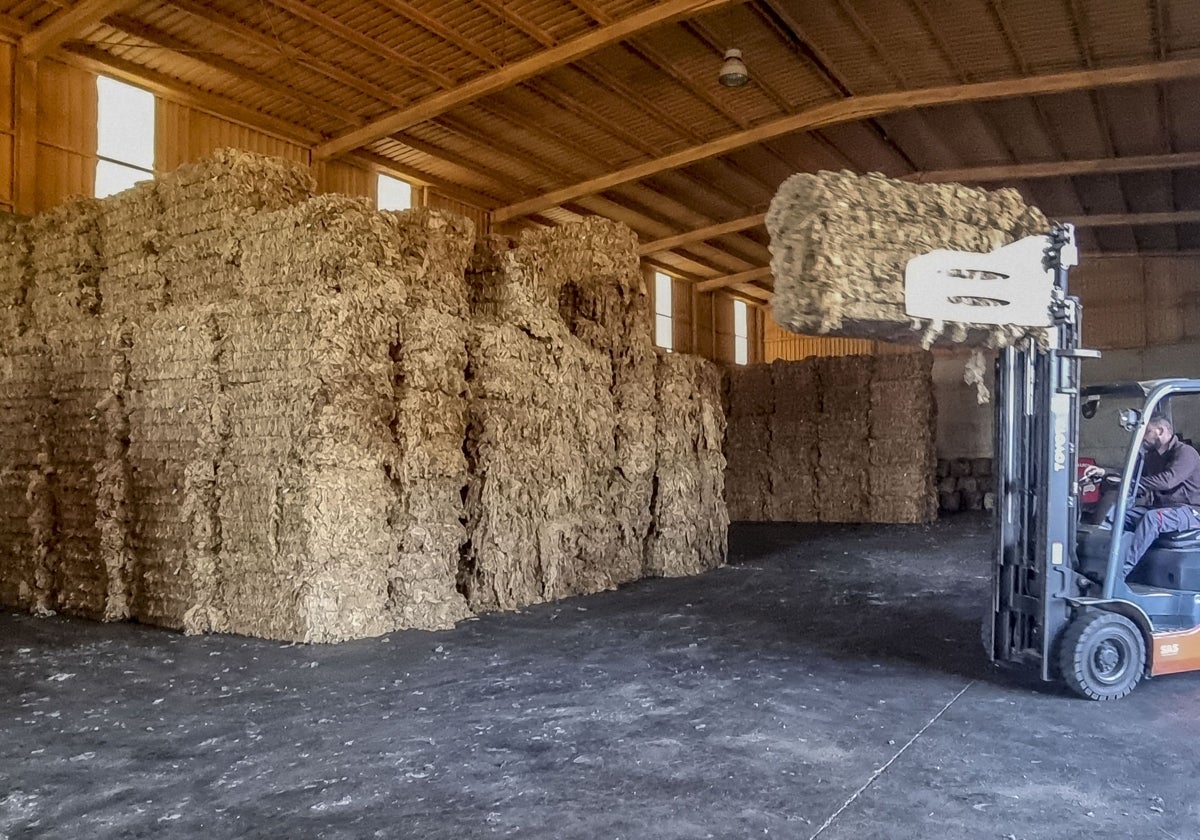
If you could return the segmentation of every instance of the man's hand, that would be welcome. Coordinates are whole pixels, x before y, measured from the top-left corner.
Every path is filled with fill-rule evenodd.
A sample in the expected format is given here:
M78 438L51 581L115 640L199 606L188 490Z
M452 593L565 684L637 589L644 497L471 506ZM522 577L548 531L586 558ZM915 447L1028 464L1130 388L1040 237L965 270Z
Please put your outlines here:
M1096 481L1102 479L1106 474L1106 469L1098 465L1089 465L1084 468L1083 477L1084 480Z

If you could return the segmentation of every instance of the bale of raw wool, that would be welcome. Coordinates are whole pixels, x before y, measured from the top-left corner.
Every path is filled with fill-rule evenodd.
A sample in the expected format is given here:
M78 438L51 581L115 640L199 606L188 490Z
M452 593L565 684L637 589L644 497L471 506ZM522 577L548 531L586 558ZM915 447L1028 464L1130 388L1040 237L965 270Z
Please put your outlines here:
M11 339L29 330L31 317L27 296L31 279L30 275L28 221L10 213L0 212L0 341Z
M474 610L512 609L535 602L605 589L640 573L640 555L635 569L614 568L612 546L620 544L612 490L616 467L617 426L612 349L595 333L588 342L572 334L561 307L560 293L569 283L582 293L597 280L586 275L587 261L572 263L568 271L557 262L578 254L568 239L586 239L589 232L568 227L549 235L527 235L518 242L493 238L479 244L469 269L473 314L469 346L470 420L466 443L472 479L467 503L468 545L460 581Z
M875 358L871 356L843 356L826 358L818 369L822 404L817 426L818 460L816 475L818 514L822 522L869 522L870 510L868 491L870 464L869 430L870 414L870 388Z
M724 450L727 463L725 475L725 495L730 518L735 521L764 521L769 519L768 507L771 494L769 449L770 445L770 423L775 408L770 364L731 367L726 374L727 427Z
M933 389L931 353L916 353L875 357L870 388L869 426L870 432L870 476L868 495L870 521L882 523L924 523L937 519L938 495L936 480L936 401Z
M391 477L399 494L395 526L400 546L389 573L389 611L399 627L441 628L450 626L470 613L456 586L459 556L466 538L464 500L467 483L467 465L463 443L466 438L468 411L466 370L470 307L466 268L474 247L474 227L467 219L425 209L391 214L401 255L397 267L406 292L399 313L400 342L392 354L395 412L391 430L399 447L399 464Z
M656 373L658 444L652 526L647 545L646 574L652 576L677 576L695 574L718 567L726 561L728 520L723 483L725 462L721 447L725 434L725 420L721 403L721 376L716 366L700 357L668 353L659 358Z
M159 180L148 180L101 201L99 216L99 248L101 260L99 285L103 314L126 318L137 318L146 313L158 311L171 302L167 271L162 261L168 244L164 227L164 210Z
M167 279L169 300L182 304L226 303L238 297L241 279L239 268L242 228L255 214L274 211L302 203L316 194L315 180L309 168L277 158L224 148L205 160L188 164L158 179L156 191L162 207L161 225L164 248L156 263Z
M818 521L817 494L817 472L819 461L819 419L822 403L818 372L820 360L811 358L799 361L775 361L770 366L774 410L770 416L768 453L770 494L767 507L767 516L770 521L809 522Z
M133 617L146 623L193 631L212 630L218 592L215 570L218 541L216 475L225 416L219 398L221 378L218 368L222 330L219 310L200 307L166 311L144 317L131 331L125 401L128 423L128 482L127 501L130 557L129 610Z
M109 417L100 407L112 392L114 371L122 365L123 348L117 345L107 323L85 315L44 331L44 341L49 364L50 420L48 427L50 482L56 516L53 562L56 610L94 618L125 618L119 569L110 586L110 570L102 544L102 532L110 530L108 500L117 489L109 484L117 478L106 470L111 455Z
M92 199L74 199L35 217L29 223L28 285L26 294L33 318L39 328L48 330L75 319L97 315L101 305L99 281L101 273L100 236L100 202Z
M1049 225L1043 213L1026 205L1014 189L990 191L953 184L916 184L889 179L877 174L861 176L846 171L795 174L780 187L767 214L775 289L772 308L776 320L783 328L802 334L828 334L911 343L932 343L948 327L909 317L905 312L904 273L908 259L938 248L985 253L1027 236L1046 234ZM954 322L945 336L949 341L995 347L1040 331Z
M246 226L241 264L245 297L266 318L275 317L284 331L259 356L272 359L273 369L294 383L281 382L280 399L303 405L305 393L328 403L321 426L295 424L282 435L298 454L310 484L322 475L315 465L336 466L323 448L334 443L324 426L343 425L342 442L354 445L350 460L368 473L358 485L375 488L375 495L363 496L364 510L387 508L385 517L348 520L344 525L370 531L375 551L361 556L370 561L351 576L360 593L326 616L342 616L334 623L323 617L309 631L345 636L365 634L370 610L382 592L377 617L395 627L444 628L467 616L465 601L456 588L457 561L463 538L464 441L466 421L466 334L467 294L464 271L474 234L470 222L435 211L376 212L363 200L324 195L292 208L258 216ZM262 412L260 401L250 394L247 408ZM244 352L259 350L248 333ZM233 367L241 351L229 357Z
M54 608L54 585L52 569L53 536L53 499L48 491L49 449L48 429L51 409L49 363L44 345L37 336L7 337L0 349L0 603L43 612Z

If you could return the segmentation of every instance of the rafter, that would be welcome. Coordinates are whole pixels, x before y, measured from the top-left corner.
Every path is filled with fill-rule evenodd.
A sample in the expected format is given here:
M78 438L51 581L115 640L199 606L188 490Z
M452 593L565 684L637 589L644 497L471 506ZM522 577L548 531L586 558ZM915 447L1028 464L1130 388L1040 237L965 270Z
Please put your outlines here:
M639 254L643 256L661 252L739 232L761 226L765 220L765 214L757 214L701 228L695 230L645 243L639 247Z
M20 45L21 55L26 58L37 59L45 56L57 49L66 42L77 38L106 17L131 5L134 0L80 0L72 6L51 17L46 23L21 38Z
M1104 214L1099 214L1069 219L1077 228L1166 225L1200 223L1200 211L1194 210L1183 211Z
M1086 71L1075 71L1012 79L856 96L816 106L791 116L771 121L749 130L737 132L718 139L532 198L497 210L495 218L500 221L550 208L566 201L720 155L786 134L853 122L892 113L926 107L1050 94L1091 88L1177 80L1200 75L1200 60L1195 58Z
M621 41L644 29L740 0L664 0L644 10L566 42L478 77L458 86L426 98L409 108L398 110L319 145L314 152L319 157L332 157L362 146L438 115L456 107L577 60L610 44Z
M1030 180L1043 178L1174 170L1200 167L1200 152L1179 153L1068 161L1054 161L1019 164L1013 164L926 171L903 176L901 180L920 182L960 182L975 183Z
M772 275L770 267L759 267L725 276L702 281L696 284L695 289L701 293L714 291L718 289L770 279Z

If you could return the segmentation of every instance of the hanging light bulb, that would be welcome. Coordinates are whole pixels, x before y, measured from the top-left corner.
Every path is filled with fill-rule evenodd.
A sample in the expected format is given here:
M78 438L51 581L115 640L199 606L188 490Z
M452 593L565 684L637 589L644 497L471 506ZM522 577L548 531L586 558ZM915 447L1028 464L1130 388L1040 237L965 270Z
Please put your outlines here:
M734 88L745 85L749 80L748 70L742 58L742 52L738 49L728 49L725 54L725 58L720 71L719 82L724 86Z

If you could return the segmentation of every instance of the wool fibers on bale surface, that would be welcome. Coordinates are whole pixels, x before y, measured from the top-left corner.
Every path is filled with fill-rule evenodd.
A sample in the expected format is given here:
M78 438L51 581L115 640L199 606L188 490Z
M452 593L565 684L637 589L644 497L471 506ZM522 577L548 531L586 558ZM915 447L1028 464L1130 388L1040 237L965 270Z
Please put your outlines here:
M875 358L870 389L869 427L870 431L870 478L868 493L870 521L884 523L926 523L937 519L938 501L936 482L936 401L933 389L931 353L921 353L879 356Z
M49 471L48 430L51 409L49 363L44 345L38 337L7 338L0 350L0 603L43 612L52 609L54 592L51 559L53 544L53 503L45 477Z
M721 376L717 367L703 358L681 354L666 354L658 358L656 373L657 419L657 459L654 483L653 522L647 545L646 572L648 576L680 576L700 573L721 566L726 561L728 520L723 483L725 460L721 452L726 425L721 403Z
M28 230L28 222L20 217L7 213L0 212L0 341L5 341L23 334L31 325L31 315L27 298L31 277Z
M143 181L101 202L98 219L101 272L98 280L102 312L107 315L135 319L147 313L159 311L170 302L170 291L163 257L167 250L163 206L159 180Z
M822 408L817 427L818 461L816 473L819 517L822 522L869 522L870 509L868 493L870 464L869 433L870 389L874 360L872 356L828 357L819 368Z
M769 444L767 454L770 491L767 506L767 516L770 521L809 522L818 520L817 497L817 469L819 462L819 417L821 409L821 395L818 375L820 360L811 358L795 362L775 361L770 365L773 409L769 422Z
M100 240L100 202L93 199L75 199L33 218L29 224L29 282L27 296L33 317L39 328L48 330L81 317L95 315L100 311L99 283L101 271Z
M730 518L735 521L766 521L769 517L768 507L771 493L769 452L770 446L770 422L775 408L770 365L756 364L730 368L725 375L725 394L727 422L724 452L727 461L725 476L725 495Z
M988 191L954 184L911 184L874 174L861 176L846 171L795 174L780 187L767 214L775 289L772 308L776 321L787 330L807 335L829 334L907 343L946 341L983 346L1001 346L1037 330L958 323L941 326L905 315L904 272L908 259L938 248L985 253L1030 235L1043 235L1050 229L1043 213L1026 205L1015 190Z

